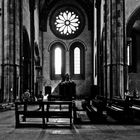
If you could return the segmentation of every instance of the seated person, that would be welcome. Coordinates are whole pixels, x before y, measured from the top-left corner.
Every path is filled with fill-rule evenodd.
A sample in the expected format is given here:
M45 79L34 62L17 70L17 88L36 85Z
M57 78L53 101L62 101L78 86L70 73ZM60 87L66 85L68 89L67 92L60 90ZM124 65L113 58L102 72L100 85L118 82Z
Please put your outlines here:
M31 96L28 88L23 94L22 97L22 101L27 102L28 101L29 103L30 99L30 95Z

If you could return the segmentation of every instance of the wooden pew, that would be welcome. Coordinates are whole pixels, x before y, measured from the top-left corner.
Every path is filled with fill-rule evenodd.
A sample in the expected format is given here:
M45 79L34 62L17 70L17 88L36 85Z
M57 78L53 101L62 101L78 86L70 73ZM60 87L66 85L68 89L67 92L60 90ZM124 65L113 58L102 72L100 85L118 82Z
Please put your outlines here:
M46 116L47 114L46 119L47 117L47 122L50 126L51 124L49 122L49 118L68 118L70 121L70 127L72 127L72 122L73 124L72 119L73 106L73 102L71 101L48 101L47 103ZM51 110L51 108L50 107L55 105L58 105L62 107L64 105L68 106L67 107L67 109L63 110L62 108L58 110Z
M132 119L132 113L130 109L130 105L131 106L129 101L128 100L124 100L117 98L113 98L113 99L109 101L106 107L107 113L109 115L118 121L126 123L129 123Z
M38 125L44 128L48 126L48 124L51 125L49 121L49 118L69 118L70 120L70 128L72 125L72 101L47 101L45 102L15 102L15 116L16 128L23 127L32 126L36 126ZM42 119L42 123L38 124L32 124L28 123L26 118L40 118ZM50 106L54 106L55 105L66 105L68 106L67 110L57 110L57 112L54 108L54 110L50 110ZM37 106L37 107L41 106L41 110L36 110L38 109L32 110L28 109L29 106ZM24 117L24 122L21 121L21 117ZM47 109L46 107L47 105ZM45 120L46 118L46 122Z
M84 103L83 108L85 108L85 111L86 109L88 115L91 120L91 121L96 122L102 122L106 120L106 114L105 116L104 112L106 108L106 100L105 98L100 96L96 96L96 98L85 102L85 105Z
M106 101L105 97L101 96L98 96L94 99L92 99L92 105L95 109L97 113L102 114L103 114L103 112L106 108Z
M132 104L130 108L133 114L133 118L136 118L140 119L140 98L132 98L131 102Z

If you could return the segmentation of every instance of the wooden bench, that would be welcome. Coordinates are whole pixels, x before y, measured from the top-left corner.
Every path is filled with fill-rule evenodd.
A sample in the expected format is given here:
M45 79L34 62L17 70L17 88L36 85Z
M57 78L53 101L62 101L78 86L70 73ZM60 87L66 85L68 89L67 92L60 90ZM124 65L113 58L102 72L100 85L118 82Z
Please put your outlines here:
M105 97L102 96L98 96L94 99L92 99L92 105L95 111L99 114L103 114L103 112L106 108L106 101Z
M70 128L72 125L72 101L47 101L45 102L15 102L15 112L16 128L27 126L36 126L38 125L42 127L43 128L47 127L47 126L51 125L49 121L49 118L66 118L70 119ZM35 124L27 122L27 119L25 118L40 118L42 119L42 123L35 123ZM63 110L53 109L53 110L49 107L56 105L63 105L67 106L67 109ZM36 109L31 109L28 107L32 107L35 108L36 106ZM38 108L40 105L41 109L39 111ZM24 118L22 122L21 120L22 116Z
M131 100L132 104L130 108L133 114L133 118L139 118L140 120L140 99L138 98L134 98Z
M105 121L106 117L105 112L106 106L106 102L105 98L100 96L96 96L96 98L89 100L85 101L84 106L83 104L83 109L84 107L88 115L91 120L91 121L96 122L98 121L99 122Z
M131 114L130 105L128 101L120 99L116 98L118 99L113 98L110 102L109 101L106 107L107 113L107 114L114 118L114 119L125 122L130 122L130 121L132 118Z
M85 111L82 106L82 100L78 99L73 101L74 102L73 107L73 116L74 124L84 123L83 121L82 123L81 116L80 114Z

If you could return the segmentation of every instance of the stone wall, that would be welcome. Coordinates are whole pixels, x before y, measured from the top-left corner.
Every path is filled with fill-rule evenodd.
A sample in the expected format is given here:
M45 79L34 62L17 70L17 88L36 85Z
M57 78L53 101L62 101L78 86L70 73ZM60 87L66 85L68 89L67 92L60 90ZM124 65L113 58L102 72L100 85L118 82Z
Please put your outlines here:
M88 30L88 23L86 15L84 13L84 15L86 18L85 28L84 29L82 33L77 37L73 39L65 40L57 38L52 32L49 26L49 22L51 11L48 17L47 26L47 32L44 32L43 35L43 60L43 78L44 76L43 85L45 86L49 85L52 86L53 91L61 80L51 80L50 75L50 54L49 50L50 46L53 42L60 41L64 43L67 49L66 54L66 73L70 73L70 68L69 59L70 51L69 53L70 44L76 40L77 40L84 43L85 49L85 80L74 80L77 86L76 85L77 95L79 96L88 95L90 92L90 88L92 76L92 60L91 62L92 56L92 51L91 46L92 48L92 43L91 39L92 39L91 35L91 31ZM55 9L55 4L54 7Z

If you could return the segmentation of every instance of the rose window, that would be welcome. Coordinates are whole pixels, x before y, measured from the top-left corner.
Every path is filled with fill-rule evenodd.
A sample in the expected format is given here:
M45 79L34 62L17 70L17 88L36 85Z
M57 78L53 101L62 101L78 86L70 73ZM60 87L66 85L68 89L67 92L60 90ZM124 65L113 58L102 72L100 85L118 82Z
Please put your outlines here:
M79 16L74 13L75 12L66 11L64 12L60 12L60 13L56 18L55 24L56 28L56 30L57 30L62 34L68 35L76 33L74 32L79 29L79 23L80 25Z
M55 36L56 36L62 39L71 39L77 37L82 31L85 25L85 20L84 16L82 12L78 7L72 6L68 5L70 6L63 6L58 8L53 11L52 12L51 16L50 17L50 27Z

